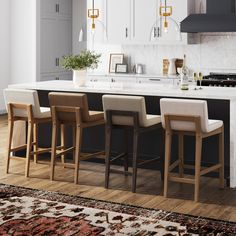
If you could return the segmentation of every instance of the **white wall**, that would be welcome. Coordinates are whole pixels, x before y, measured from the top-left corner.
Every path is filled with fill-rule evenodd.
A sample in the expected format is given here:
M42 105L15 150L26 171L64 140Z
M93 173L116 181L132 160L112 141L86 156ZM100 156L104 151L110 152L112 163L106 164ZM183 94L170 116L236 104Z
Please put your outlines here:
M18 83L31 82L36 81L36 0L11 0L11 53L11 83Z
M1 0L0 3L0 27L1 31L0 44L0 91L0 113L3 113L5 109L4 101L2 92L4 88L6 88L10 80L10 1L8 0Z

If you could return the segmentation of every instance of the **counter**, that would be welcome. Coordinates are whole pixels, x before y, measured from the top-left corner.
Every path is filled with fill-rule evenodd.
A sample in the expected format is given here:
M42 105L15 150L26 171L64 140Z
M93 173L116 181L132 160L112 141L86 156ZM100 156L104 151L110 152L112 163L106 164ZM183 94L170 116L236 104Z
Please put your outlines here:
M11 88L34 89L39 92L40 101L42 105L48 105L47 98L48 92L53 91L76 92L80 92L88 94L89 98L89 103L90 109L102 110L101 100L102 94L113 94L136 95L144 96L146 100L147 108L148 113L155 114L160 114L159 103L159 99L163 97L205 99L208 103L209 113L209 118L214 119L220 119L224 121L225 125L225 148L226 170L229 174L230 182L230 187L236 187L236 147L235 149L236 141L236 88L212 87L205 87L201 90L195 90L191 86L189 91L182 91L175 86L174 82L166 83L154 83L150 81L146 83L134 81L135 82L127 81L124 83L119 81L114 83L104 81L100 82L95 82L91 80L86 87L76 88L71 81L52 81L10 85ZM217 143L213 140L209 140L209 143L203 152L204 158L210 155L213 161L214 159L213 155L215 152L211 150L210 144L214 143L213 148L217 149ZM205 164L211 163L211 159L208 163L206 162ZM188 145L194 148L194 146Z

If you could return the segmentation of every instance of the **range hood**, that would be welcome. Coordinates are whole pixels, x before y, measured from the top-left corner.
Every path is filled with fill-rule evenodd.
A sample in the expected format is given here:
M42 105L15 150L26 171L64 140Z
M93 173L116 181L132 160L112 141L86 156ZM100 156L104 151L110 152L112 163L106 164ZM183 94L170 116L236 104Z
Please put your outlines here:
M207 9L206 14L192 14L190 15L181 22L181 32L191 33L206 32L236 32L236 23L235 4L235 0L207 0Z

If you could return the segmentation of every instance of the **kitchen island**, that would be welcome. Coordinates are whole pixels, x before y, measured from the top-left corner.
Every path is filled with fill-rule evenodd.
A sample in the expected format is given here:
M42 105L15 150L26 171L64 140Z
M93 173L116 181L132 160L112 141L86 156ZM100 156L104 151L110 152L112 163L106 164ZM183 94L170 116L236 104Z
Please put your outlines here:
M160 83L139 83L135 82L123 83L94 82L90 82L87 86L78 88L74 86L71 81L48 81L44 82L10 85L11 88L33 89L38 91L41 106L49 106L48 101L48 93L52 91L86 93L88 96L89 108L92 110L102 110L102 94L109 94L136 95L144 96L146 101L147 113L152 114L160 114L159 100L164 97L175 98L181 98L202 99L207 100L208 104L209 114L209 119L219 119L224 121L225 129L225 169L226 177L230 182L230 187L235 188L236 186L236 128L236 92L235 88L213 87L205 87L201 90L196 90L192 87L187 91L182 91L173 84L171 83L166 84ZM101 149L104 144L103 139L104 135L103 131L105 127L102 127L97 130L89 130L87 134L85 134L85 150L94 150ZM218 150L217 145L218 145L217 138L213 137L214 138L207 139L203 147L203 156L202 160L204 165L214 164L214 161L217 161ZM142 150L141 154L147 158L151 156L159 154L160 151L156 145L160 141L158 135L154 133L144 137L141 141ZM187 137L187 143L185 150L186 160L191 164L194 160L194 139ZM123 147L119 146L119 142L114 141L115 145L114 149L119 150ZM45 134L42 142L46 142L50 145L49 138L47 141ZM89 137L96 132L96 137L89 138ZM117 133L118 136L122 134Z

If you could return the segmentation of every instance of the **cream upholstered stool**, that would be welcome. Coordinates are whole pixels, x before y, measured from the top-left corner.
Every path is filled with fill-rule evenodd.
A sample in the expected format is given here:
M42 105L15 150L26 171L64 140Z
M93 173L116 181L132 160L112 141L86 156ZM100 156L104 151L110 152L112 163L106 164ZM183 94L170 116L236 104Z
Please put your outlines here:
M51 151L51 148L42 149L38 147L38 125L41 123L51 122L51 114L49 108L40 107L37 91L30 90L10 89L5 89L4 92L5 102L7 107L8 115L8 120L9 130L8 137L7 160L6 171L8 174L9 170L10 160L11 156L11 152L14 152L26 149L26 163L25 176L28 177L29 175L30 162L30 158L33 154L36 163L39 155ZM27 136L27 144L26 144L12 148L14 124L15 121L25 121L28 123Z
M162 122L163 127L165 130L166 147L165 148L165 166L164 189L164 196L167 197L168 185L169 181L191 184L195 185L195 190L194 199L197 203L199 199L200 175L201 176L213 171L219 171L220 187L224 188L224 126L222 121L218 120L208 120L208 109L206 101L198 100L170 99L161 99L160 101ZM219 163L208 168L201 168L201 162L202 142L204 138L218 134L219 138ZM190 135L195 136L196 140L195 151L195 175L194 179L184 177L184 167L191 167L184 164L184 153L183 146L184 144L183 139L184 135ZM171 146L173 134L177 134L179 139L179 159L171 165ZM170 172L179 165L179 177L174 177Z
M78 183L78 179L79 165L81 160L86 160L93 157L99 157L104 158L104 151L93 153L87 153L85 154L81 152L83 131L85 128L99 126L104 124L104 116L103 112L95 111L89 111L87 98L87 94L71 93L61 93L53 92L49 94L49 102L51 107L52 115L53 126L52 145L51 168L51 180L54 180L54 175L55 165L59 163L56 162L56 157L59 156L64 155L69 152L74 151L74 156L75 164L62 163L66 168L66 166L75 168L74 181L76 185ZM58 153L56 152L57 138L59 125L70 125L75 128L74 141L73 146L69 148L65 149Z
M112 133L113 128L120 128L124 129L131 128L133 129L133 163L132 186L132 192L136 192L136 186L138 158L138 140L141 133L161 128L161 117L157 115L147 115L146 112L145 100L144 97L134 96L105 95L103 97L103 108L105 113L106 127L106 164L105 183L105 187L108 188L109 186L110 164L113 160L115 160L119 157L125 157L125 169L124 173L128 174L128 153L125 153L111 159L111 149L112 143L111 144ZM158 158L153 158L155 159L143 161L140 165L149 162L156 160Z

